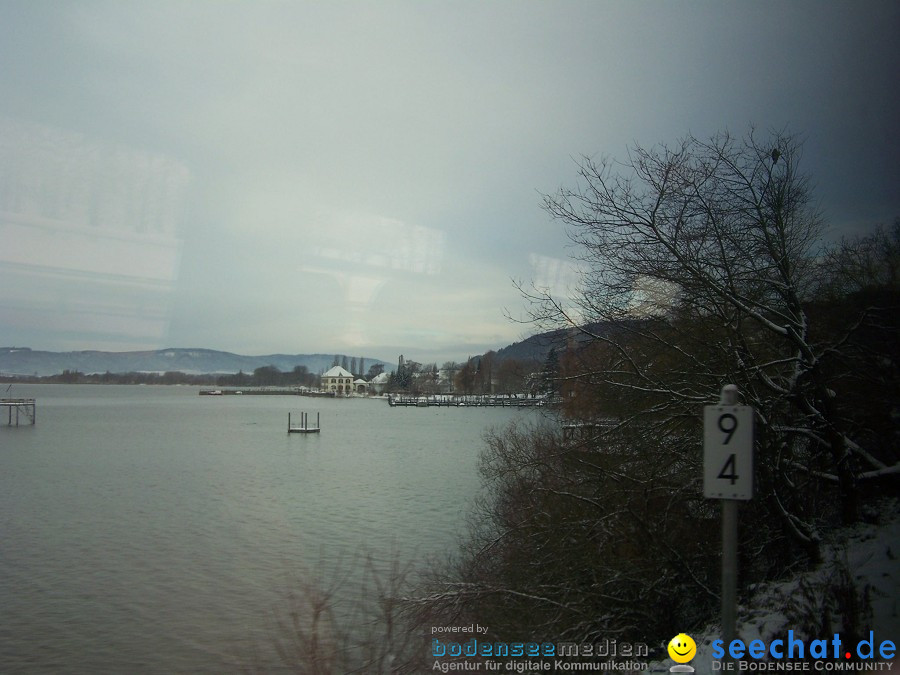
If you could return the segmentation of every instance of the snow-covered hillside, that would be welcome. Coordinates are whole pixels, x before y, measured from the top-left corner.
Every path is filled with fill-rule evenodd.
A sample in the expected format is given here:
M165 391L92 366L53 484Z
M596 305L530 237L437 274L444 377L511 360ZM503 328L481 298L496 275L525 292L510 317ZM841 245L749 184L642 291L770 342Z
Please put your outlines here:
M795 637L809 644L812 640L828 640L829 658L817 668L810 664L809 672L854 669L863 664L845 660L846 649L855 652L856 640L848 640L852 633L866 640L872 630L875 651L885 639L900 647L900 503L892 501L882 505L875 524L862 524L832 532L826 537L825 561L815 569L787 580L761 585L754 589L750 602L739 607L738 638L748 645L754 640L761 640L767 649L774 639L787 642L788 630L793 630ZM721 626L714 625L692 635L697 645L697 654L689 663L698 675L726 672L713 656L713 641L721 639ZM788 665L769 656L759 660L746 656L743 660L751 663L755 671L776 672L779 665ZM844 625L845 610L855 601L862 622L857 626ZM650 664L649 672L668 672L674 661L667 659ZM836 661L831 654L835 632L842 637L841 656ZM873 666L882 673L895 670L885 663ZM881 659L866 660L869 667ZM894 667L900 668L900 659L895 658ZM851 580L856 593L849 592Z

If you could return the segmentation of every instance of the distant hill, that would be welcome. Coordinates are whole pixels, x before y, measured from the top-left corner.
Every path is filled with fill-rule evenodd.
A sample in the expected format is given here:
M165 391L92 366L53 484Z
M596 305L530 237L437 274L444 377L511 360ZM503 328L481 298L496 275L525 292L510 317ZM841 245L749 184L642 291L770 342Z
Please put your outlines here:
M547 355L553 347L560 351L565 347L567 330L555 330L548 332L537 334L497 350L495 358L501 361L506 360L531 361L540 364L546 361Z
M589 342L590 338L581 330L573 329L559 329L537 334L503 348L496 351L496 358L501 361L510 360L532 361L541 364L545 362L550 351L553 347L558 351L564 350L569 342L573 341L576 346ZM627 328L637 320L617 322L597 322L585 326L583 330L592 334L608 336Z
M292 371L296 366L304 366L312 373L318 373L331 367L335 354L276 354L257 356L249 356L214 350L175 348L150 351L116 352L91 351L53 352L11 347L0 347L0 375L37 375L42 376L59 374L66 370L90 373L164 372L177 371L189 374L219 374L243 372L251 373L258 367L273 366L284 372ZM378 359L365 358L366 369L375 364L383 364L389 371L393 365Z

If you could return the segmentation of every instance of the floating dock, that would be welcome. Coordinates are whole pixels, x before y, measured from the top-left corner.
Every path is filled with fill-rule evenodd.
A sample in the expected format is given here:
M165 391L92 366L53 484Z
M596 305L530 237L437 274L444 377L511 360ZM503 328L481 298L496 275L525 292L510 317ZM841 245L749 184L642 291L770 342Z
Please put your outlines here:
M464 395L402 396L388 395L388 404L392 407L530 407L538 407L546 404L546 398L542 396L506 395Z
M201 389L198 395L205 396L251 395L303 396L336 398L335 392L325 392L292 388L288 389L282 388L233 388L231 389Z
M309 426L309 418L308 413L302 412L300 425L293 425L291 419L291 414L289 411L288 416L288 433L319 433L321 429L320 424L320 413L317 412L316 423L315 427Z
M15 410L15 426L19 426L20 422L20 416L26 418L31 425L34 425L36 420L36 404L34 398L4 398L0 400L0 408L7 408L7 413L8 425L13 427L13 413Z

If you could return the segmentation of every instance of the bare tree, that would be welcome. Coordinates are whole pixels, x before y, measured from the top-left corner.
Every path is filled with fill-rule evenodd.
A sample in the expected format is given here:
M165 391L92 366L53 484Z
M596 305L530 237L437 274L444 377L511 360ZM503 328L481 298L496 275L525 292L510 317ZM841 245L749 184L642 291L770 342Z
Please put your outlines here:
M853 313L838 325L819 325L810 310L822 285L825 255L820 218L813 208L808 180L800 171L801 143L794 135L776 133L761 140L752 132L740 140L723 133L705 142L690 136L674 147L634 148L624 162L584 158L579 165L580 185L545 197L545 210L567 225L584 272L581 294L568 306L538 288L528 291L537 321L574 327L599 347L582 371L567 376L604 386L619 403L624 425L641 421L649 443L662 434L681 433L683 453L696 457L699 406L714 401L722 384L736 382L757 412L757 449L762 500L793 538L815 555L818 539L817 517L828 514L832 486L836 486L841 520L850 523L859 517L860 483L898 475L898 458L881 455L861 443L852 403L843 398L836 366L856 332L878 312L869 307ZM592 326L617 326L614 331L594 330Z
M898 283L900 228L829 247L823 243L821 221L812 207L807 179L799 172L800 142L788 134L775 134L760 142L752 133L742 140L722 134L707 142L689 137L673 148L634 148L625 162L582 160L580 186L546 197L545 208L569 227L584 273L582 290L569 305L540 288L527 289L535 322L566 336L565 350L553 354L542 372L561 402L566 429L513 427L490 435L481 468L487 487L474 515L468 545L448 573L438 573L420 602L425 614L459 622L480 621L501 637L558 635L561 640L590 642L612 634L624 640L658 639L709 620L717 603L716 509L701 493L701 405L715 401L723 384L736 383L756 412L756 497L742 508L742 582L747 584L781 575L795 565L820 559L820 530L857 519L863 496L896 491L900 462L895 411L900 403ZM481 371L471 359L460 373L460 388Z

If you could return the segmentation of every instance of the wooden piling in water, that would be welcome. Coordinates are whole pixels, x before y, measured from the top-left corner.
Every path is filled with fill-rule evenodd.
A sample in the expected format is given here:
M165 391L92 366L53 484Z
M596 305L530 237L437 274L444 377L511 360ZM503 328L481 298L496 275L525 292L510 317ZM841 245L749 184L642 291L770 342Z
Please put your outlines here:
M317 433L321 431L320 422L320 413L317 411L317 422L315 427L309 427L309 417L307 412L301 412L301 421L299 426L293 426L291 422L291 414L289 411L288 420L288 433Z
M20 413L30 420L31 425L36 424L36 403L34 398L20 398L16 399L10 398L4 398L0 400L0 407L7 407L8 415L8 426L13 426L13 410L15 410L15 426L19 426Z

